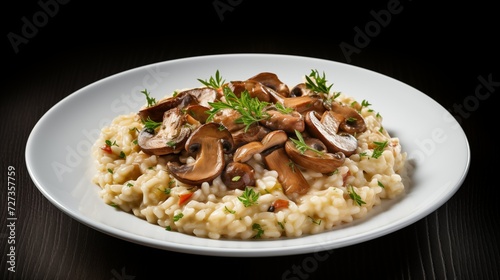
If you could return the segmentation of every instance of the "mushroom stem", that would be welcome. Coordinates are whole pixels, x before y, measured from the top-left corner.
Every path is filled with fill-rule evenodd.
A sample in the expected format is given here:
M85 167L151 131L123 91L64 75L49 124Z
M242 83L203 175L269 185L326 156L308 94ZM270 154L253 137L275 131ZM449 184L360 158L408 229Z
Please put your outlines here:
M300 170L290 159L287 154L284 148L282 147L271 151L263 155L263 159L268 169L275 170L278 174L278 179L283 188L284 193L290 198L293 199L300 195L305 194L309 190L310 186Z

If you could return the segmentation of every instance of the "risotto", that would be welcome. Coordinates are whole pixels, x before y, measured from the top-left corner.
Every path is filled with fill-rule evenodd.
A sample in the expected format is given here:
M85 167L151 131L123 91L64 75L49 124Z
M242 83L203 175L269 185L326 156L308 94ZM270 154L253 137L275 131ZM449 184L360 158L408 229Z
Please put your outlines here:
M409 182L409 167L398 138L391 136L382 124L382 116L365 100L359 101L341 92L332 91L325 77L313 69L302 81L291 87L281 82L276 74L263 72L245 80L225 82L217 71L215 76L205 80L197 79L203 84L199 88L179 90L157 101L144 89L147 103L140 111L118 116L107 126L103 128L93 147L92 154L96 164L96 172L92 181L99 186L99 195L105 203L169 230L205 238L239 240L289 238L325 232L343 224L366 217L370 211L385 199L393 199L404 194Z

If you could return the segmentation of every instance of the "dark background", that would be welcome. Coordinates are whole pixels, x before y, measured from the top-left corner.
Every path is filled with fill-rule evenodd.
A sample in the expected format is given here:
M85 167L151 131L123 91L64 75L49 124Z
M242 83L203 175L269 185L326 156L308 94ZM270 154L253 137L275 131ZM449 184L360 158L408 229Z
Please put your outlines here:
M172 277L173 272L188 278L210 276L222 279L280 279L296 266L308 272L292 274L286 279L366 278L405 279L498 279L500 275L498 186L496 182L498 145L495 134L499 119L494 115L500 87L498 9L486 1L435 5L436 1L371 1L367 3L356 1L273 1L186 1L182 2L122 1L47 1L13 1L2 10L2 82L3 100L1 104L2 178L5 183L8 165L16 168L17 228L16 273L6 272L7 236L5 227L0 233L3 279L150 279L158 272L162 278ZM169 252L141 246L105 235L75 221L52 205L36 188L28 175L24 159L24 148L31 129L42 115L64 97L93 82L128 69L162 61L193 56L225 53L274 53L307 56L348 63L387 75L417 88L457 116L470 142L472 159L469 173L462 186L448 202L427 217L397 232L363 243L330 251L326 260L318 261L314 254L266 258L229 258L200 256ZM399 3L397 11L361 45L355 30L374 23L374 14L387 9L391 3ZM475 94L479 76L492 81L491 94L480 99ZM6 182L0 192L2 218L6 216ZM346 56L340 47L341 43L357 47L359 52ZM39 3L49 3L52 15L38 16L43 9ZM25 41L14 47L8 37L23 36ZM39 26L28 30L25 24L36 20Z

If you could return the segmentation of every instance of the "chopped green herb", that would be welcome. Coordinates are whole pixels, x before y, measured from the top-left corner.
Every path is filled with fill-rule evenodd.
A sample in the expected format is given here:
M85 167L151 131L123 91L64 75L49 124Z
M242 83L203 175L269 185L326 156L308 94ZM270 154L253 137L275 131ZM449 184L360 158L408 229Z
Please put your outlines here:
M125 159L126 157L125 153L122 151L121 151L119 155L120 158Z
M252 238L257 239L258 239L262 237L262 235L264 232L264 230L262 228L260 224L256 223L255 223L252 225L252 229L255 231L257 231L257 234Z
M385 186L379 181L377 181L378 183L377 182L378 186L379 186L383 188L385 188Z
M237 212L233 210L231 210L228 208L226 207L228 206L225 206L225 211L229 212L228 213L234 214Z
M355 191L352 185L348 187L348 193L351 199L353 199L356 204L360 206L363 204L367 204L361 198Z
M150 97L150 93L145 89L144 90L140 92L143 93L146 97L147 103L147 107L150 107L156 105L157 102L155 98Z
M110 168L108 168L107 171L111 174L113 174L113 170Z
M231 180L231 181L236 182L238 182L241 178L241 176L234 176Z
M263 110L270 103L261 101L256 97L252 99L250 95L246 90L242 92L240 97L237 97L234 93L229 87L225 86L223 89L223 93L225 98L225 102L220 101L214 102L209 102L209 105L213 108L208 111L209 117L207 118L207 122L211 121L218 112L224 109L231 109L235 110L242 116L235 120L236 123L245 124L245 131L247 131L252 124L257 123L262 120L268 119L269 115Z
M165 227L165 230L169 231L173 230L171 228L171 225L170 227L169 225Z
M308 216L314 224L319 225L321 224L322 220L321 219L315 220L313 217L309 216Z
M361 107L361 108L370 106L373 104L370 104L367 100L362 100Z
M184 217L183 213L180 213L178 214L173 217L173 221L175 222L179 220Z
M294 111L294 109L289 107L288 108L286 107L282 104L278 102L278 103L275 104L276 107L278 111L282 113L283 114L289 114Z
M319 70L311 70L311 72L308 76L304 77L306 78L306 88L310 89L315 92L328 94L333 84L327 86L327 82L326 77L324 71L322 76L321 77L318 71Z
M257 201L260 195L259 193L254 192L254 189L252 188L246 187L242 195L237 198L244 204L245 207L253 206L251 205L257 204Z
M196 79L204 85L206 86L214 89L218 89L222 87L222 86L225 82L220 75L219 70L217 70L215 74L215 78L212 76L207 80Z
M382 142L375 142L377 141L373 142L376 146L372 154L372 157L377 159L378 158L381 156L388 143L388 141Z
M112 142L109 140L105 140L105 144L110 147L115 146L119 147L118 146L118 144L117 146L116 141Z
M136 139L131 142L135 145L139 144L138 143L138 139Z
M284 229L284 224L282 222L278 222L278 226L279 225L281 229Z
M145 122L143 119L143 121L145 128L149 129L154 130L158 127L162 125L162 123L160 122L156 122L150 119L152 118L148 117L148 118Z
M299 131L295 130L295 132L297 139L291 138L289 139L296 145L297 151L298 149L300 153L304 154L307 151L305 150L309 150L321 156L324 155L324 152L318 150L313 148L306 144L304 139L303 139L302 135Z
M135 186L131 183L127 183L127 187L132 187Z

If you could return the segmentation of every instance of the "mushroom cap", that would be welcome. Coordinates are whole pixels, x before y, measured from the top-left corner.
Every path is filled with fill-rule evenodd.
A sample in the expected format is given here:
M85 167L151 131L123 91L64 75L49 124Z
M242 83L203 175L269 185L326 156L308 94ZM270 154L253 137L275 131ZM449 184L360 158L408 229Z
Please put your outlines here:
M234 162L245 162L249 160L256 154L258 154L276 146L281 146L287 141L288 137L285 131L280 130L276 130L269 133L260 141L253 141L246 144L240 147L234 152L233 157Z
M226 167L221 176L222 181L223 181L227 188L232 189L239 189L243 190L246 186L255 186L256 181L255 180L255 171L252 166L248 164L240 162L231 162L226 165Z
M200 185L204 182L210 183L221 174L225 167L225 153L229 153L233 148L233 142L231 134L222 126L216 123L210 122L199 127L194 131L186 142L185 147L189 155L195 157L195 161L183 165L179 165L173 162L168 162L167 167L170 174L180 182L190 185Z
M290 95L290 91L288 85L281 81L278 76L274 73L270 72L262 72L250 78L247 80L251 80L259 82L265 86L266 86L274 90L284 97L288 97Z
M329 104L330 108L330 111L337 113L343 116L343 120L340 124L340 129L350 134L359 133L366 131L366 125L364 119L360 113L353 108L335 101L334 101Z
M288 140L285 145L285 149L288 155L292 161L301 166L310 170L322 173L330 173L336 170L340 166L344 163L345 159L345 155L339 152L337 153L328 153L325 145L319 139L313 138L307 138L303 141L309 146L322 153L320 154L311 150L307 150L303 153L299 151L293 141Z
M353 135L346 133L338 133L339 120L336 118L335 113L326 110L322 116L321 121L316 117L315 111L311 111L305 114L305 118L307 126L307 129L312 136L321 140L325 145L330 153L342 152L347 157L353 154L356 150L358 145L357 140Z
M304 132L305 126L304 117L296 111L292 111L291 113L285 113L281 112L273 106L270 106L266 111L269 117L259 122L262 125L272 130L282 130L289 133L293 133L296 130L300 132Z
M191 129L185 125L185 119L184 115L179 108L176 107L165 112L160 130L155 134L153 130L145 127L139 134L138 139L138 145L144 153L155 155L163 155L180 152L183 148L191 132Z

